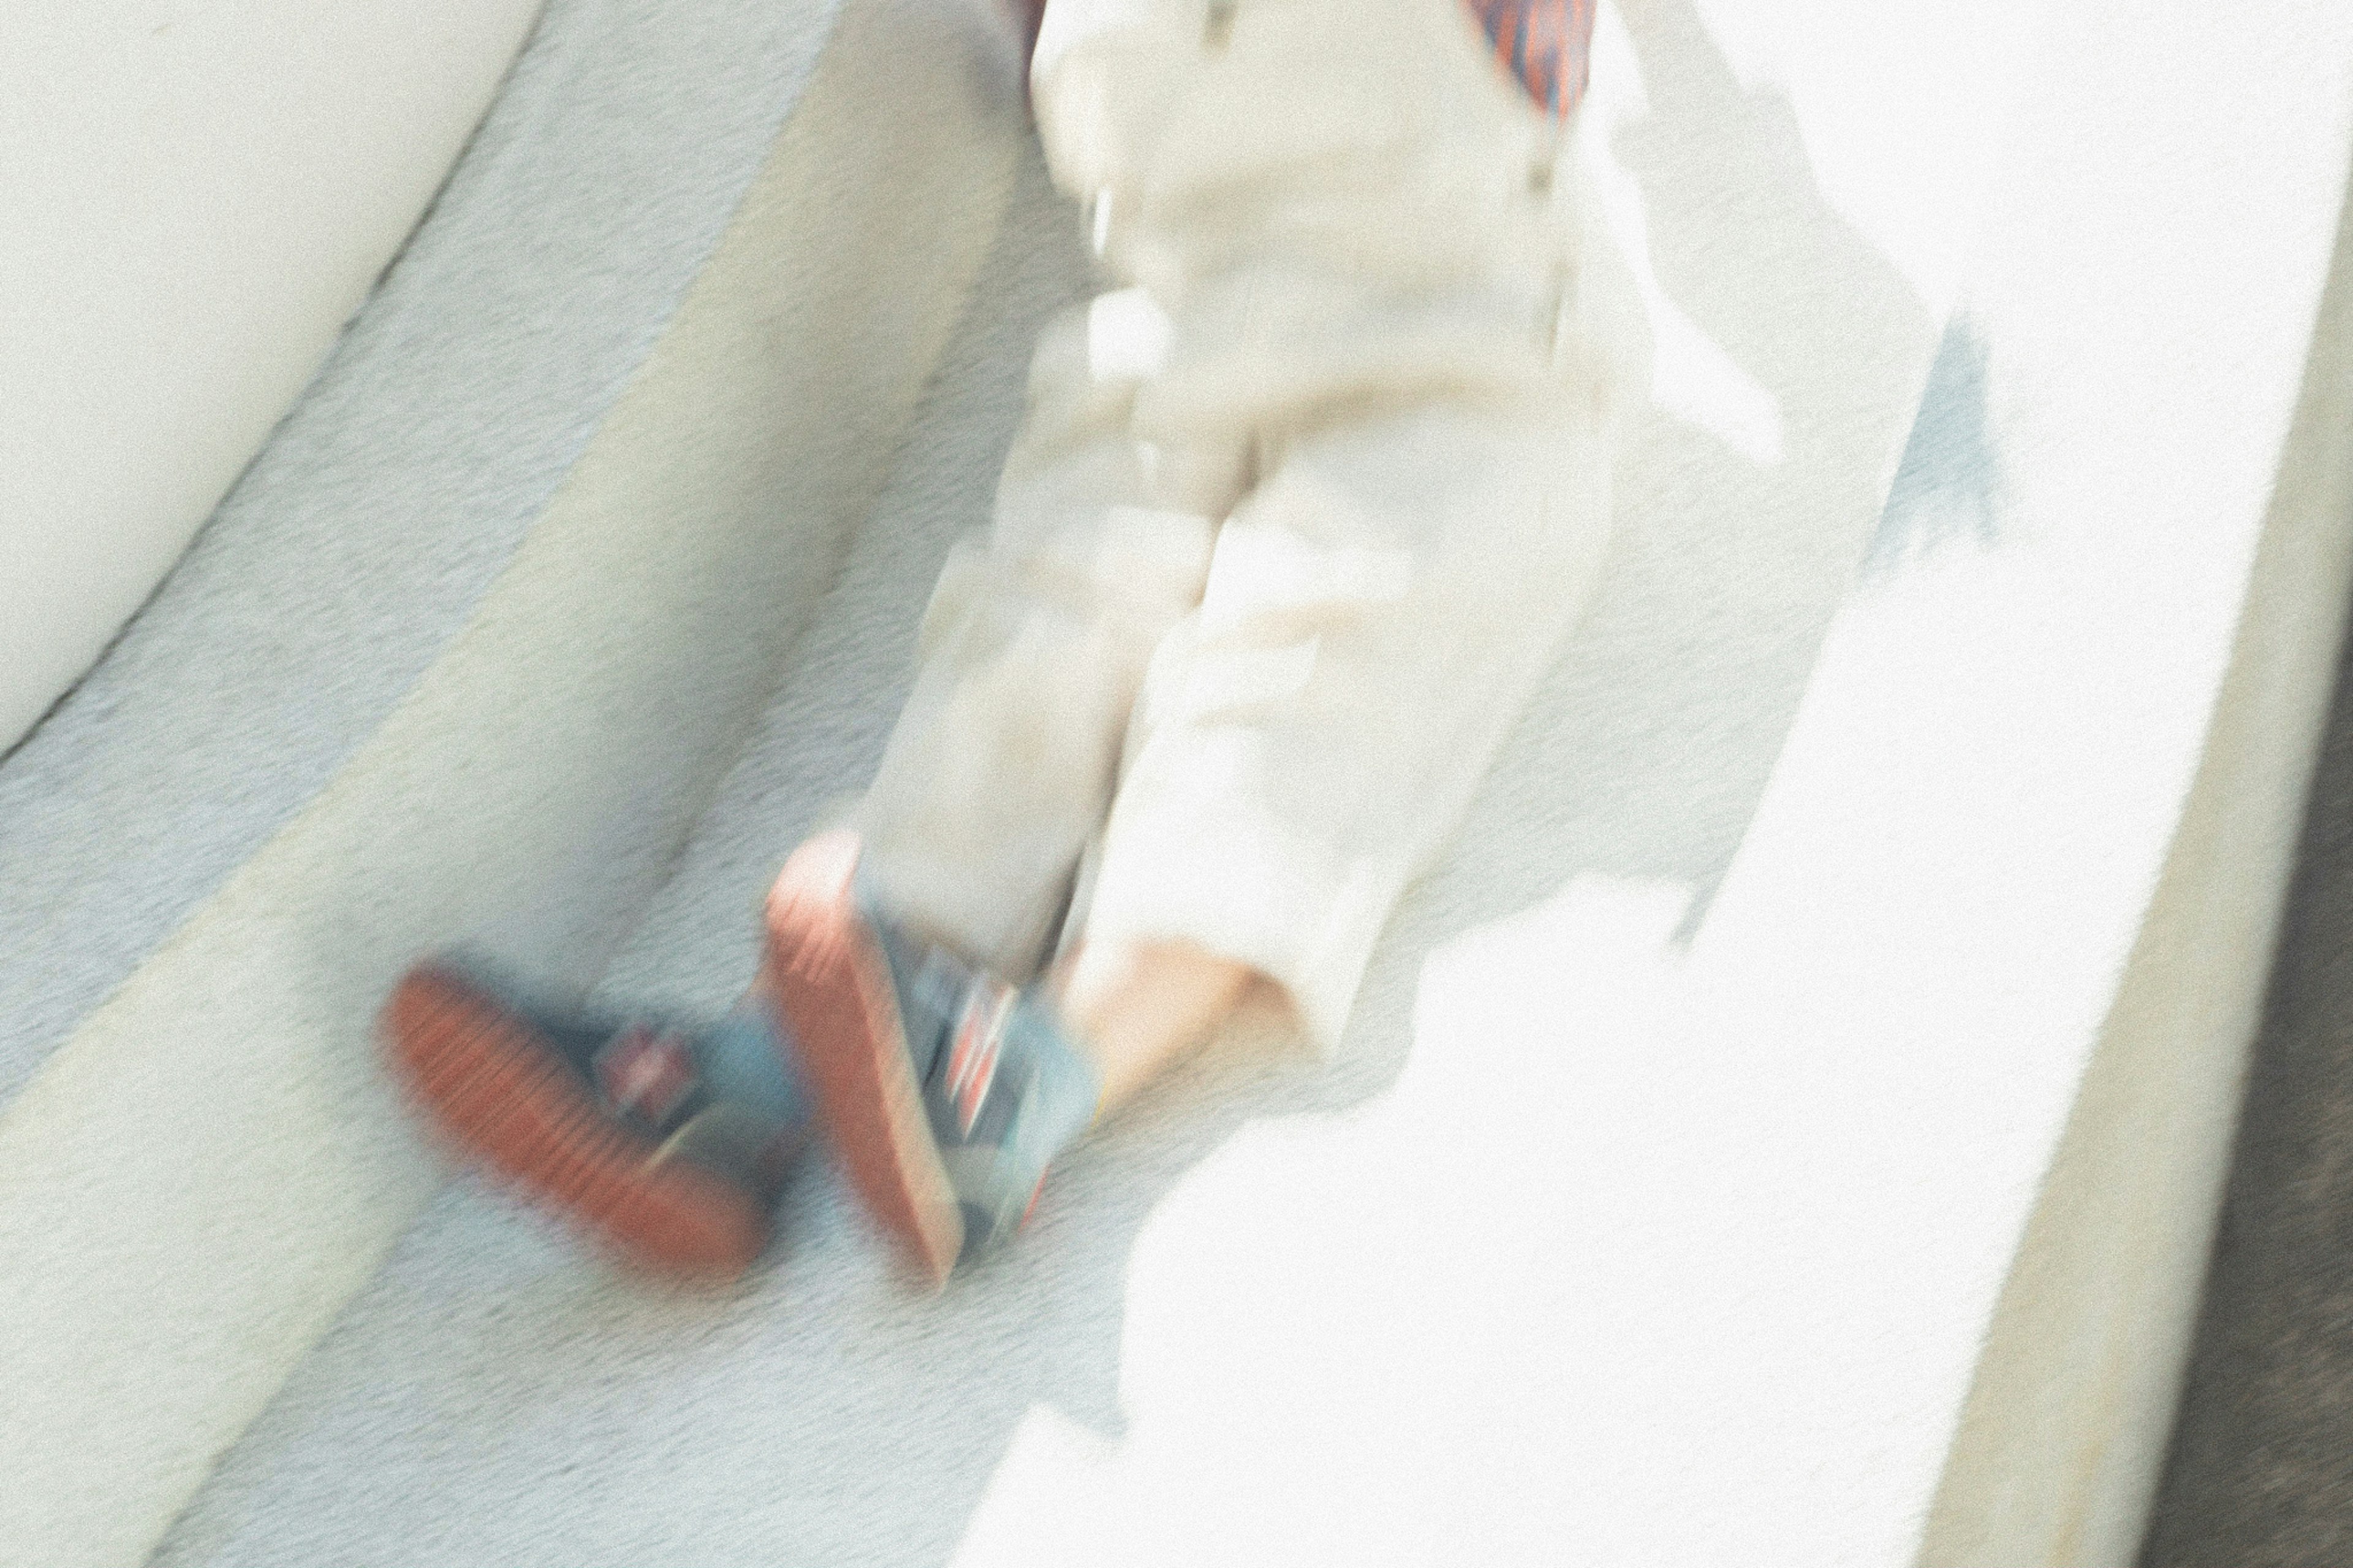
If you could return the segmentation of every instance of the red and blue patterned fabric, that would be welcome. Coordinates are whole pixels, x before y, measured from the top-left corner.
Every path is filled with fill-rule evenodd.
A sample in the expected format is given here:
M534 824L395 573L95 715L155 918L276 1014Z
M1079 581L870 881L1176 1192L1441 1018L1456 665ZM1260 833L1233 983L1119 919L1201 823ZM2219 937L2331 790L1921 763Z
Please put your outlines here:
M1504 67L1519 80L1540 108L1559 118L1567 118L1582 100L1589 77L1589 55L1596 0L1463 0L1482 24Z

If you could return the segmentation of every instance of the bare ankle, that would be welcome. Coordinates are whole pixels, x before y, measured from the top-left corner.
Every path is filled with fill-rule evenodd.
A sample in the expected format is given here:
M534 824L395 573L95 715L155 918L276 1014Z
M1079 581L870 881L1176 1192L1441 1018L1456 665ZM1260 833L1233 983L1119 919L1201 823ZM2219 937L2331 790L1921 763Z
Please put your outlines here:
M1050 983L1062 1017L1103 1075L1103 1110L1110 1110L1213 1033L1240 998L1256 973L1250 967L1184 942L1082 942L1057 969Z

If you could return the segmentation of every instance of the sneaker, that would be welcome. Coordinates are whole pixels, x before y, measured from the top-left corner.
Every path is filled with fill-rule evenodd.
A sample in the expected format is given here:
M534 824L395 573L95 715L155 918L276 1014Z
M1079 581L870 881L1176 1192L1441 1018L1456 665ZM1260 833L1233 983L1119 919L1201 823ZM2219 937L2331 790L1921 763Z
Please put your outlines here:
M765 1247L776 1200L809 1137L808 1119L712 1095L702 1067L723 1028L579 1018L516 1000L510 988L446 959L421 965L404 977L383 1009L380 1025L391 1062L418 1105L460 1150L636 1264L660 1272L720 1281L740 1277Z
M773 987L818 1106L858 1195L934 1289L958 1265L1006 1241L1029 1216L1049 1165L1091 1123L1101 1094L1100 1074L1070 1040L1041 997L993 978L881 914L856 885L860 846L856 834L842 829L808 839L785 866L767 903L767 935Z

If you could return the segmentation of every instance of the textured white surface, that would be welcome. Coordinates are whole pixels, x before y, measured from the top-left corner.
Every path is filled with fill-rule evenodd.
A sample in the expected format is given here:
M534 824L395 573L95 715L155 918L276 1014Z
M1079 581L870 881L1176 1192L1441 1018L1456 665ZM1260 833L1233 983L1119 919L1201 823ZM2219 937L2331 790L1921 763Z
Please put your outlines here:
M487 929L565 958L646 895L713 784L875 489L1001 214L1019 132L996 36L925 0L875 0L849 8L758 180L661 342L466 626L336 775L72 1033L0 1115L0 1549L11 1563L134 1563L429 1194L429 1177L373 1071L367 1020L392 980L418 952ZM884 322L849 309L877 287L900 304ZM902 204L865 199L880 187L922 195Z
M701 271L813 70L836 14L834 0L555 0L447 186L321 373L154 595L89 674L0 764L0 1103L13 1097L50 1052L179 925L322 790L449 644L542 514ZM602 941L575 955L575 974L593 975L628 923L621 916Z
M2345 162L2353 133L2353 18L2312 5L2215 50L2183 7L2126 27L2107 12L2054 24L2043 50L2047 86L2017 128L2019 181L1997 205L1974 288L1995 341L2016 344L2004 375L2031 407L2011 459L2019 580L1955 581L1950 599L1973 623L1923 639L1894 597L1856 643L1969 682L1940 792L1915 779L1923 808L1941 797L1985 826L1951 845L1989 889L2032 891L1952 932L1985 952L1980 990L2001 984L2049 1047L2011 1062L1989 1053L1984 1089L2064 1125L2007 1125L1972 1154L2039 1182L1925 1540L1924 1568L2020 1561L2117 1564L2133 1560L2167 1441L2353 577L2353 432L2344 392L2353 370L2353 250ZM2190 80L2212 103L2240 105L2222 125L2173 103ZM2097 1009L2087 1041L2056 1033ZM1961 802L1950 781L1965 765L1976 775Z
M1686 944L1675 940L1691 887L1577 875L1533 909L1462 931L1421 969L1407 1069L1371 1106L1246 1130L1176 1186L1139 1237L1127 1274L1117 1441L1084 1434L1042 1405L1019 1429L957 1558L962 1563L2122 1563L2131 1561L2165 1433L2347 578L2342 437L2295 454L2296 504L2271 504L2346 182L2348 19L2316 5L2219 44L2186 7L2128 5L2048 27L2011 61L2030 72L1965 292L1989 349L2001 501L1978 548L1941 551L1894 542L1837 616L1738 854ZM2203 990L2153 974L2118 998L2161 868L2182 853L2168 919L2203 900L2228 910L2190 948ZM2280 650L2248 677L2273 726L2229 725L2221 759L2205 743L2244 613ZM1823 169L1825 195L1899 264L1909 202ZM2176 832L2201 764L2225 778L2188 844ZM2251 604L2248 570L2268 527L2284 561ZM1902 169L1900 115L1877 121L1877 166ZM1852 349L1819 337L1801 345L1820 371L1846 372ZM1781 9L1773 25L1801 56L1814 14ZM1648 184L1653 226L1689 187ZM2031 1225L2047 1257L2012 1276ZM1971 1445L1952 1445L1973 1385ZM1901 28L1886 12L1849 40Z
M1592 616L1505 752L1453 852L1392 924L1337 1060L1313 1075L1226 1058L1190 1070L1069 1162L1025 1245L926 1301L904 1297L830 1182L791 1202L779 1265L732 1296L681 1299L617 1279L540 1223L464 1185L448 1191L230 1456L161 1554L174 1563L2114 1563L2128 1561L2198 1268L2233 1077L2329 628L2302 617L2343 597L2342 477L2327 442L2273 494L2346 178L2353 19L2316 2L2214 31L2190 5L2120 3L2031 27L2026 10L1787 5L1769 27L1734 5L1629 0L1604 61L1618 75L1621 216L1641 220L1656 310L1682 319L1627 464L1621 533ZM1075 286L1070 219L1031 186L1033 232L1002 254L889 489L795 650L759 726L607 981L612 993L722 1004L751 972L751 908L769 870L829 795L862 781L902 689L908 637L947 536L979 519L1018 387L1021 331ZM2161 924L2210 898L2235 913L2199 962L2207 996L2168 994ZM317 1016L321 1038L347 1035L355 978Z
M311 378L447 174L537 16L542 0L260 0L228 6L193 0L11 0L0 8L0 753L90 664L162 577Z

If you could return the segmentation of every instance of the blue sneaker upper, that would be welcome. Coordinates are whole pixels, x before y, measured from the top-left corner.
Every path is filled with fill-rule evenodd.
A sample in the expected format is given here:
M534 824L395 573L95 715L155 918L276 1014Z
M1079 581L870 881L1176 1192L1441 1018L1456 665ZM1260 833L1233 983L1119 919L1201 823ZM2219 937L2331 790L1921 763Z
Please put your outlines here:
M891 969L911 1061L936 1147L962 1212L966 1259L1000 1244L1020 1227L1050 1165L1092 1121L1101 1095L1101 1073L1068 1035L1047 1000L1034 989L1021 990L967 964L943 946L923 941L886 917L871 914Z

